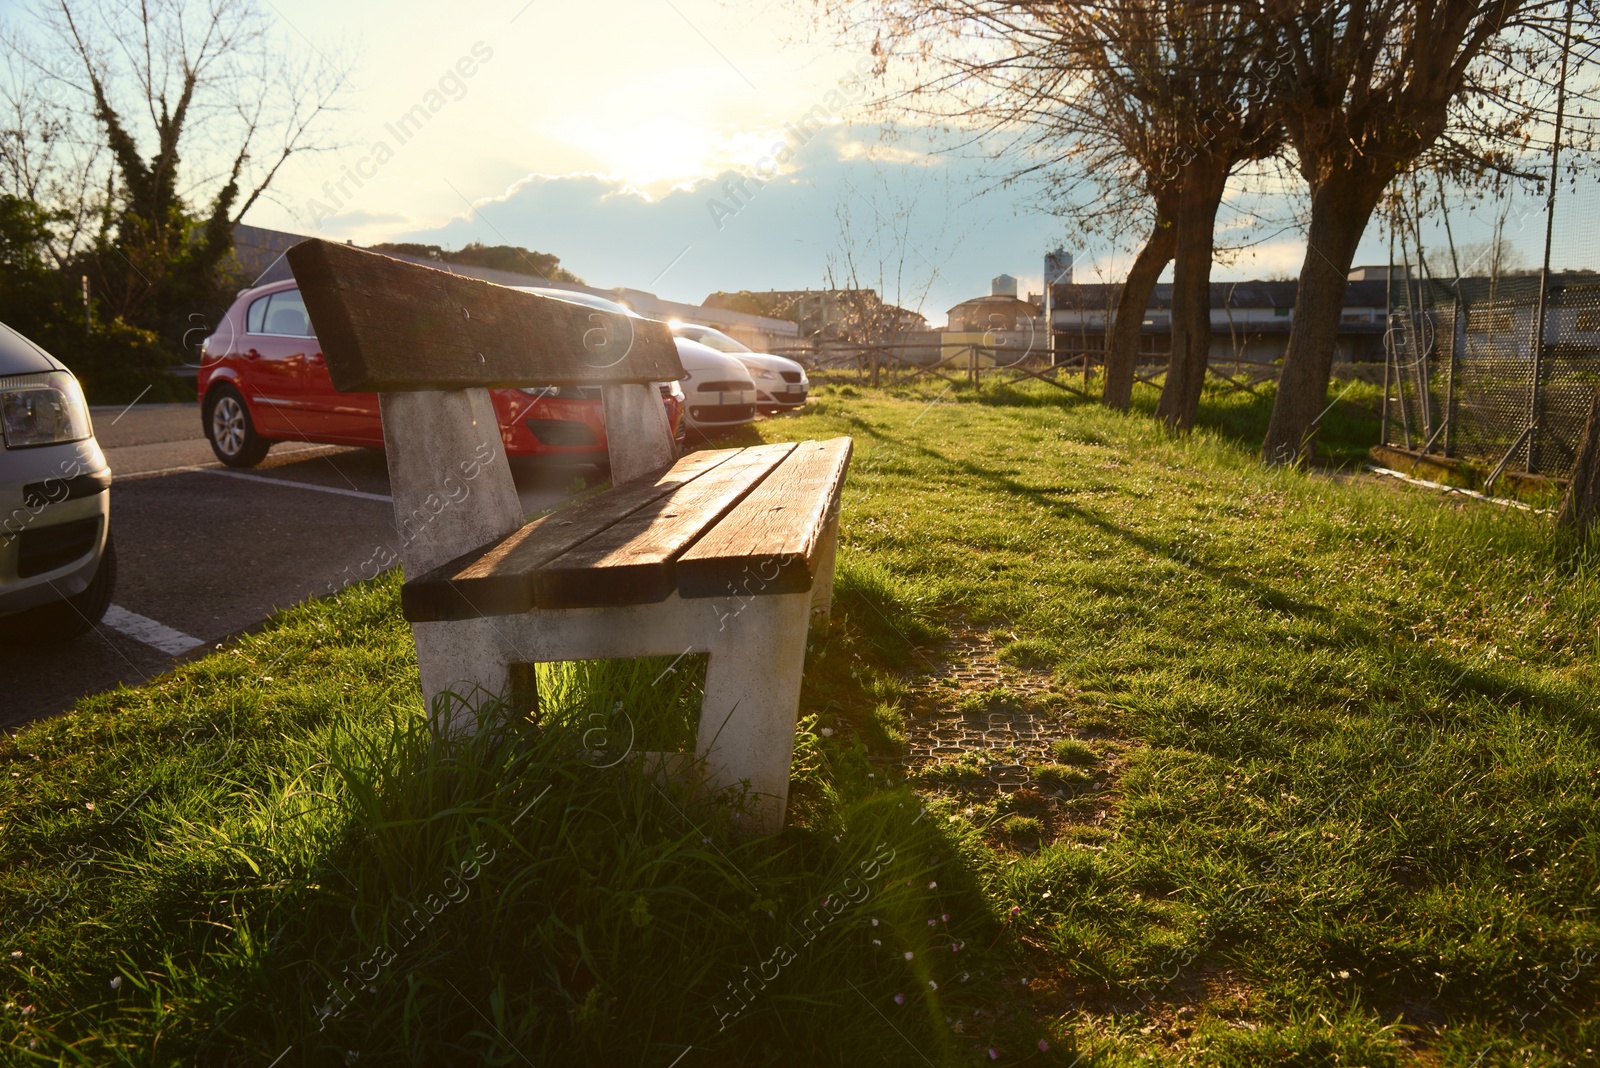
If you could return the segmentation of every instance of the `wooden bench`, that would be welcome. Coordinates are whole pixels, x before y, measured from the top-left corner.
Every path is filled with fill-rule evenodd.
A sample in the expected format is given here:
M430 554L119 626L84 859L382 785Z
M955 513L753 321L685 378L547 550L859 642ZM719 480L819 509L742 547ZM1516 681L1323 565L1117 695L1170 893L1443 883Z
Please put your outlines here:
M813 618L825 621L830 606L839 499L851 453L850 438L691 453L679 460L657 382L685 378L668 327L455 275L326 241L308 240L287 253L337 390L378 391L397 528L403 533L403 610L413 629L424 697L457 730L476 726L471 707L484 697L527 701L533 663L709 653L695 756L699 772L713 789L748 782L755 825L766 831L782 826L806 639ZM600 383L614 487L525 524L488 389Z

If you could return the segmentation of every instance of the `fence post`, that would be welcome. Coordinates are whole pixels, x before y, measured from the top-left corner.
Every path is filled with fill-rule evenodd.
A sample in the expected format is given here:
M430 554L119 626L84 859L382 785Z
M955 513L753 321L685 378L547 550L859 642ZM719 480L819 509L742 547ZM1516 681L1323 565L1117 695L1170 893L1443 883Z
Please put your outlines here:
M1390 369L1392 360L1388 335L1387 314L1384 344L1383 394L1381 405L1381 419L1380 442L1385 446L1389 445L1389 409L1391 385L1390 380Z
M1461 344L1464 339L1464 330L1461 325L1460 320L1462 310L1459 291L1452 302L1451 330L1446 369L1446 386L1442 454L1448 458L1452 453L1452 441L1453 427L1456 410L1454 388L1454 373Z
M1532 430L1529 436L1526 469L1532 474L1536 469L1539 437L1538 422L1547 315L1551 252L1561 140L1563 133L1568 61L1571 46L1574 0L1568 0L1565 15L1565 28L1552 141L1550 170L1546 209L1546 230L1535 326L1532 377L1529 402L1529 425Z

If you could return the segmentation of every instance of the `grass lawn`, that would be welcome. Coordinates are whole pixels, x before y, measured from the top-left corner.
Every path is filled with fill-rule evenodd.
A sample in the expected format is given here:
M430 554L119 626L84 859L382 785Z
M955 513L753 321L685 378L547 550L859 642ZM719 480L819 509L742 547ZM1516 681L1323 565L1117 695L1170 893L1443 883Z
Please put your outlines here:
M488 708L474 738L444 742L426 728L393 574L283 614L264 629L140 689L112 691L0 743L0 1049L9 1064L596 1064L1521 1065L1594 1064L1600 1056L1600 631L1599 563L1557 543L1546 519L1353 476L1263 470L1254 458L1270 397L1208 392L1200 430L1184 440L1041 385L973 391L935 386L889 391L827 386L802 415L759 424L750 438L854 436L832 629L810 648L788 828L776 840L742 841L729 830L738 801L696 798L615 756L631 737L682 738L697 680L650 663L552 669L538 727ZM938 717L1036 725L1039 741L927 752L923 740ZM1348 463L1374 439L1370 389L1358 386L1327 414L1324 444Z

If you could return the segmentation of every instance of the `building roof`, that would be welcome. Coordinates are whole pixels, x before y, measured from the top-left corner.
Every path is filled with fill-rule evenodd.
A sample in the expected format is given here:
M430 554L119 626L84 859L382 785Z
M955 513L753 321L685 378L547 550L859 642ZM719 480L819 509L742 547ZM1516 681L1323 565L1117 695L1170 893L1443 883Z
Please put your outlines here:
M1015 309L1018 314L1025 312L1030 315L1039 315L1041 310L1036 304L1008 294L991 294L962 301L950 309L947 314L954 315L963 310L983 306L1020 306Z

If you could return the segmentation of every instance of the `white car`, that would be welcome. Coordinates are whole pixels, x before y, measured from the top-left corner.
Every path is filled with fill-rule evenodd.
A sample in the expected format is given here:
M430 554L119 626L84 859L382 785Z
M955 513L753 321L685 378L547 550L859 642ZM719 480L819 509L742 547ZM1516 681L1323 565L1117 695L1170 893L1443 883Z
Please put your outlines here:
M675 321L670 324L675 336L695 341L736 358L747 367L756 384L758 408L766 412L792 410L806 404L810 382L803 366L793 359L754 351L728 335L712 327Z
M608 299L579 291L540 287L518 286L518 290L578 304L607 312L625 315L635 318L644 318L631 309ZM598 400L601 394L599 386L570 386L566 387L548 387L528 392L554 397L571 397ZM681 409L684 399L684 393L679 382L656 383L664 399L676 398ZM673 428L674 434L681 443L684 433L684 424Z
M115 553L109 529L111 471L94 435L84 395L71 372L42 349L0 323L0 544L0 636L9 641L62 641L88 631L101 619L110 603L116 572Z
M737 359L675 333L674 337L680 360L686 372L682 392L685 402L685 425L703 436L710 430L741 425L753 421L757 413L757 388L744 364ZM646 318L635 311L611 300L588 293L551 288L519 287L534 293L636 318Z
M745 424L754 420L757 413L757 388L744 364L703 344L681 337L675 337L679 358L685 370L686 420L690 428L704 435L708 430Z

